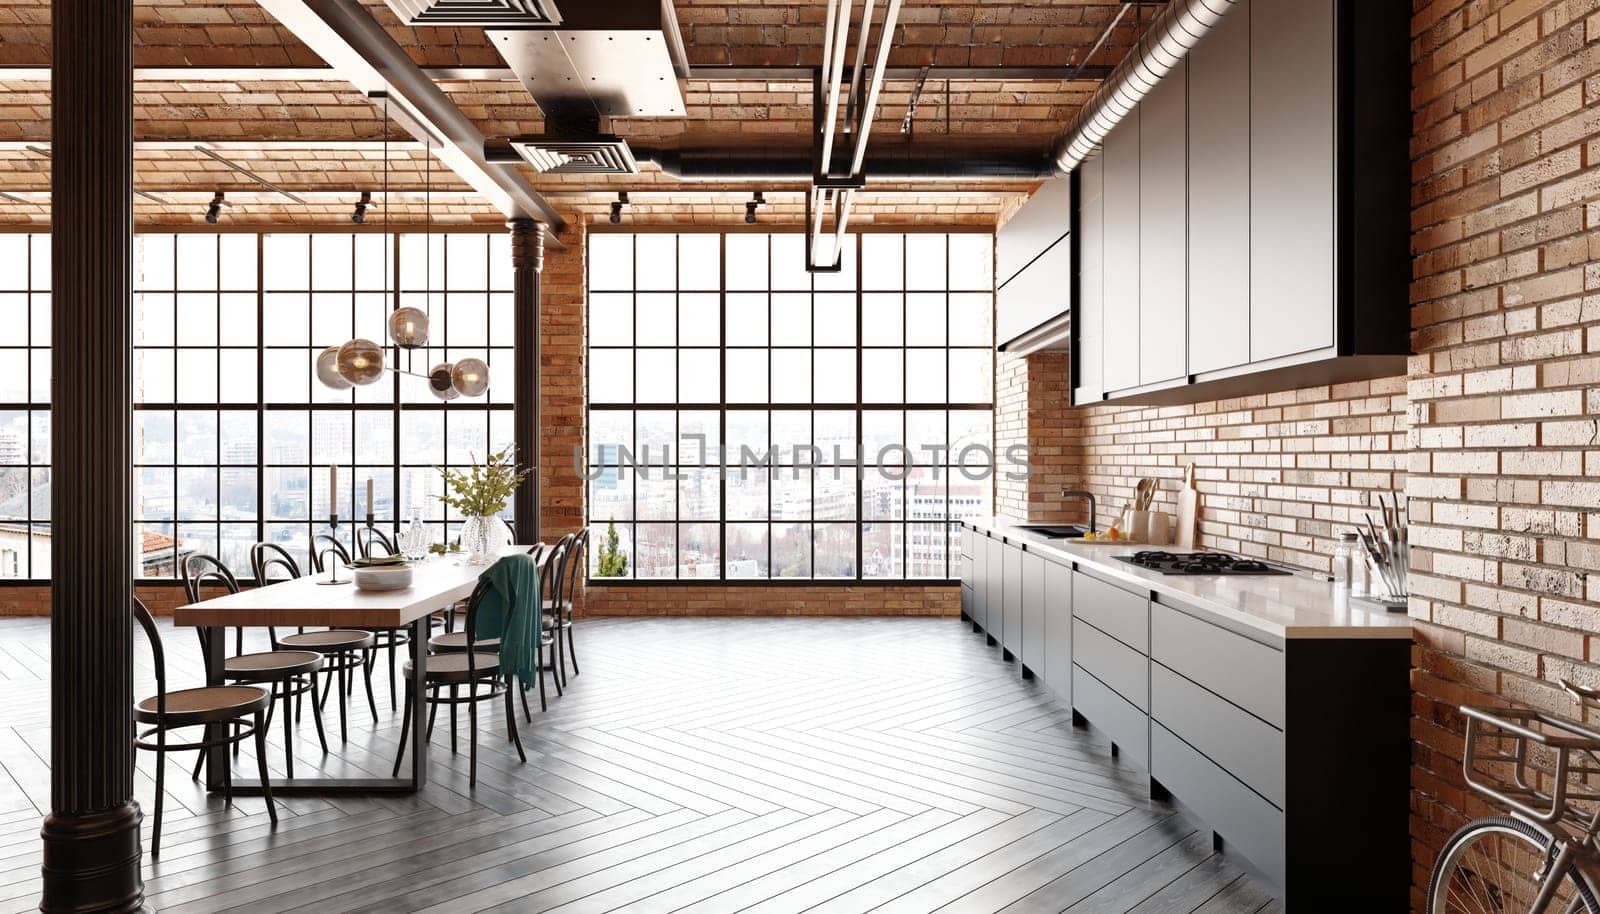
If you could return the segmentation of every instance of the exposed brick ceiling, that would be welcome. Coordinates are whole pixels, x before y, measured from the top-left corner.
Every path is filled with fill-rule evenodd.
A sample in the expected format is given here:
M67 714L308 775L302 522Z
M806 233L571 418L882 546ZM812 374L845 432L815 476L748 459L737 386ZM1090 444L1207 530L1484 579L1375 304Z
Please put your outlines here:
M233 193L256 187L251 180L185 145L192 142L233 144L219 153L288 190L357 192L381 187L383 156L369 145L386 134L382 110L346 83L332 79L164 80L138 83L135 129L141 142L165 141L165 148L140 148L136 161L139 187L156 193L221 189ZM1038 2L907 0L890 60L892 66L1062 67L1079 65L1119 6L1118 0L1045 0ZM900 130L915 83L886 82L873 137L873 149L985 146L1042 153L1096 86L1093 81L1053 79L930 79L923 89L910 136ZM322 62L252 0L152 0L136 4L136 64L142 68L235 67L321 68ZM674 119L613 119L606 126L637 146L716 148L745 146L807 148L811 116L808 82L690 79L683 82L688 116ZM798 66L820 62L825 0L676 0L689 63L695 66ZM48 189L48 158L18 147L49 144L49 82L6 77L0 90L0 192L33 192ZM444 79L439 85L490 140L543 131L541 112L516 80ZM420 66L445 68L500 68L505 65L479 29L405 28L380 0L362 0ZM1035 185L1029 182L912 188L904 214L885 201L861 211L863 220L907 218L914 204L945 215L1002 214ZM0 7L0 70L49 65L49 0L9 0ZM695 209L686 188L647 165L640 175L602 180L527 176L562 205L571 194L590 190L608 198L618 189L680 191L660 198L648 212L722 213L715 202ZM422 187L422 151L396 150L391 154L391 188L409 192ZM1129 15L1090 63L1114 65L1137 35L1137 16ZM28 206L0 199L0 219L33 218ZM433 186L450 193L468 190L459 180L436 169ZM756 189L754 181L693 188L693 192ZM165 208L141 202L141 218L167 218ZM605 213L604 205L584 202L575 211ZM301 148L367 140L356 148ZM767 190L797 189L803 185L763 182ZM278 217L280 210L263 203L251 211ZM348 205L325 214L347 219ZM309 204L304 221L316 217L319 206ZM953 190L964 191L962 204L951 203ZM485 220L499 217L480 203ZM256 140L258 149L236 148Z

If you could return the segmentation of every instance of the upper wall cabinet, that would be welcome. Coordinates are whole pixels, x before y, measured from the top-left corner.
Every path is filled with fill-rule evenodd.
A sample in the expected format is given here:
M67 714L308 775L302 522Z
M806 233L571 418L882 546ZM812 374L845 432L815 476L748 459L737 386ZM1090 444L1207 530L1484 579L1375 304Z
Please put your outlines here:
M1045 183L996 234L997 317L995 338L1007 349L1021 337L1050 336L1053 322L1060 322L1059 338L1060 347L1065 349L1067 314L1070 308L1071 264L1071 243L1068 237L1072 211L1070 178L1064 174ZM1030 338L1031 348L1045 348Z
M1071 330L1076 342L1076 358L1070 359L1070 368L1074 375L1074 400L1099 399L1104 389L1103 372L1103 328L1104 324L1103 265L1103 155L1096 150L1074 171L1075 191L1078 202L1077 219L1073 231L1076 262L1080 265Z
M1198 374L1242 365L1250 361L1251 204L1250 185L1250 0L1237 0L1233 8L1187 58L1189 97L1205 105L1200 115L1188 119L1188 174L1203 177L1189 183L1188 284L1188 371Z
M1103 151L1104 173L1102 188L1103 228L1102 232L1103 346L1103 380L1107 389L1116 390L1137 386L1140 378L1140 231L1140 111L1136 109L1114 128L1106 138Z
M1408 17L1405 4L1354 0L1238 0L1217 25L1106 137L1099 161L1079 166L1076 231L1081 237L1074 288L1074 363L1102 368L1078 373L1074 401L1186 402L1403 373L1408 338ZM1084 253L1092 241L1098 257Z
M1336 0L1258 0L1251 12L1250 69L1250 352L1254 362L1332 346L1334 339L1335 170L1336 166L1334 68Z
M1138 122L1139 132L1139 367L1137 383L1143 385L1180 379L1187 373L1187 255L1186 66L1181 63L1154 87L1140 106Z

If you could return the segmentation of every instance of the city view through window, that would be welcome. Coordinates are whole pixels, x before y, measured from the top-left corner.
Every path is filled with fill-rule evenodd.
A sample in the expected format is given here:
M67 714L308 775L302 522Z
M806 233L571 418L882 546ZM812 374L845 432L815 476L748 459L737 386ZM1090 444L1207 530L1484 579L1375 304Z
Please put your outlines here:
M992 237L984 234L867 234L848 238L839 274L805 272L800 234L596 233L589 240L589 435L586 459L592 540L590 577L633 580L766 579L870 580L949 579L953 574L954 521L992 512Z
M371 233L214 233L142 234L135 241L134 366L135 548L142 578L173 578L182 556L198 552L218 555L240 578L249 576L248 548L260 539L281 543L309 570L309 540L328 526L327 466L339 466L340 538L351 547L353 518L366 519L366 480L373 480L375 524L392 538L416 509L440 543L456 535L457 518L439 502L439 467L460 466L512 442L511 274L508 239L501 233L385 234ZM49 324L50 237L46 234L0 234L0 578L44 580L50 575ZM422 379L388 372L375 385L334 392L313 380L313 359L318 350L360 336L386 346L386 364L421 372L436 363L474 356L487 360L493 378L487 398L441 403L429 394ZM426 308L431 317L430 347L404 354L388 344L384 321L402 303Z

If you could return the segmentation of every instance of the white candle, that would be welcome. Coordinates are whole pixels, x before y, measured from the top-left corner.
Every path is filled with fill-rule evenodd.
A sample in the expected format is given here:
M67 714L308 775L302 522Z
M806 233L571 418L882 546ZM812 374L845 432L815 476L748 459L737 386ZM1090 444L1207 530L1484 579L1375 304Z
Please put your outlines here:
M337 465L329 465L328 499L330 516L337 516Z
M374 516L374 483L373 479L370 475L366 483L366 515L369 520Z

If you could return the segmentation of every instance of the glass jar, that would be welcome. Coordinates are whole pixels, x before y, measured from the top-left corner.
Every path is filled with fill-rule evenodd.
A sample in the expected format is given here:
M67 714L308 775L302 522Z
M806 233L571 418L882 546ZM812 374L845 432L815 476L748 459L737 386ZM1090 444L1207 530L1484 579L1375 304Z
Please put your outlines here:
M1343 533L1334 547L1332 558L1332 571L1333 583L1337 586L1349 588L1352 593L1356 592L1356 582L1358 577L1365 580L1365 559L1361 545L1355 533Z

